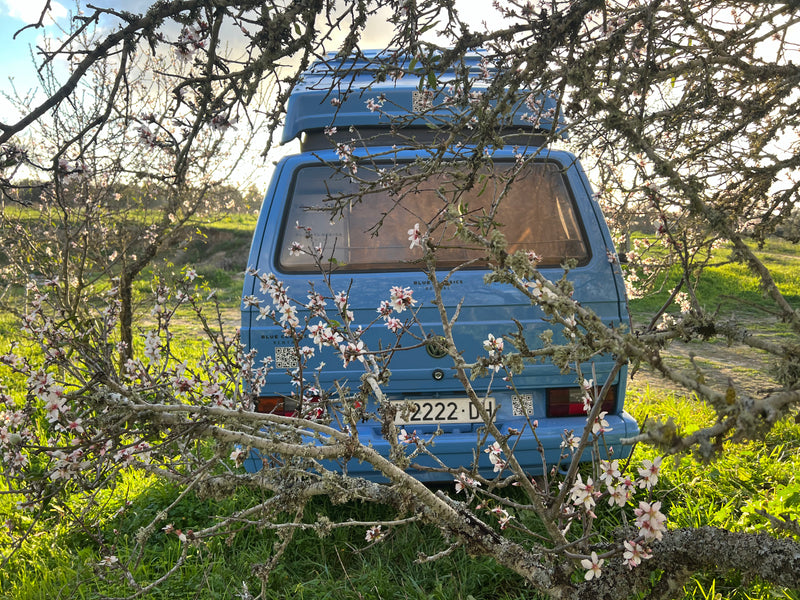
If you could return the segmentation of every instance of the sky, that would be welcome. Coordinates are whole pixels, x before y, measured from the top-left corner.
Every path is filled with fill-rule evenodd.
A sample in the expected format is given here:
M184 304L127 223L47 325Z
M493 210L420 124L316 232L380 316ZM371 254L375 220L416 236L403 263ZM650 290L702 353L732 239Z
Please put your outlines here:
M32 63L32 48L43 37L42 29L28 29L14 37L15 33L28 23L38 21L45 0L0 0L0 90L7 91L9 78L13 78L17 92L24 95L27 90L36 86L37 81ZM53 17L59 20L67 19L69 12L65 6L55 1L51 3ZM47 31L55 33L58 29L53 26L53 19L48 19Z
M15 92L21 98L31 93L36 93L40 101L43 97L32 58L37 46L47 38L58 38L67 27L77 9L75 0L51 0L51 9L42 28L30 28L18 33L25 25L38 22L47 0L0 0L0 122L16 122L22 115L4 95ZM391 30L385 18L374 18L369 21L362 40L362 48L382 48L389 42ZM493 12L490 0L455 0L463 17L476 22L471 24L477 27ZM136 13L144 13L155 0L92 0L92 5L118 9ZM270 154L272 160L291 150L291 148L279 148ZM100 26L116 26L109 22L104 24L101 20ZM330 46L335 47L339 40L334 40ZM349 32L341 32L342 39ZM80 0L84 6L88 0Z
M21 33L14 39L14 33L27 24L38 21L47 0L0 0L0 91L7 91L9 78L13 78L15 87L21 95L38 85L31 58L32 49L46 36L59 36L60 26L65 28L76 9L75 0L51 0L51 11L45 27L37 29L30 28ZM463 17L477 27L485 19L500 20L500 16L491 6L491 0L457 0L456 4ZM389 27L384 19L372 19L365 33L362 48L380 47L388 41ZM92 0L92 5L122 9L136 13L142 13L156 0ZM5 111L6 105L0 99L0 110ZM0 121L9 120L4 113ZM87 0L81 0L84 5Z

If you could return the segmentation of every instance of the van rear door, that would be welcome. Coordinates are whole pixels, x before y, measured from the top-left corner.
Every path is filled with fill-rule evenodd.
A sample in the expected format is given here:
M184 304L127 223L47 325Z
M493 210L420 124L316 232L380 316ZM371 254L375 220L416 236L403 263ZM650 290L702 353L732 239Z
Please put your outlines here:
M619 323L621 309L614 273L605 253L604 224L599 220L570 154L553 152L545 159L518 171L512 155L495 157L493 172L483 172L471 189L459 190L456 177L446 174L395 195L386 191L369 194L357 201L343 202L344 197L356 198L358 182L313 157L290 157L264 205L269 218L260 222L249 263L263 273L272 272L288 286L290 295L305 305L309 286L327 297L339 291L348 293L348 309L354 313L351 329L368 328L362 339L371 351L390 348L397 339L376 312L382 301L389 301L391 288L413 289L414 309L422 327L410 330L420 337L442 331L430 284L423 272L422 249L408 239L416 226L439 246L437 267L442 271L466 264L451 276L443 297L450 315L460 305L455 340L470 361L484 352L482 344L490 334L498 337L512 329L515 318L523 325L529 345L538 346L540 334L553 326L542 320L543 312L510 286L484 284L486 252L456 233L462 225L488 237L495 228L505 235L510 253L519 250L538 255L538 268L552 280L561 276L564 259L571 259L577 266L568 274L575 287L575 299L594 310L605 322ZM446 358L437 358L423 346L392 355L390 393L446 393L457 390ZM258 308L243 307L243 334L246 344L257 349L260 357L271 357L279 372L290 368L297 362L290 357L290 344L280 328L259 317ZM317 352L317 360L325 362L324 383L346 378L357 385L358 377L352 366L345 369L341 354L329 348ZM518 386L532 386L564 378L554 366L530 365L516 381ZM373 170L359 169L358 178L379 180L392 166L379 163ZM331 270L332 290L324 289L314 255L319 253L324 268ZM260 295L256 279L249 277L245 294ZM289 392L289 376L271 375ZM318 153L320 159L336 164L335 154ZM406 322L412 311L392 315ZM339 210L332 212L332 198L340 198Z

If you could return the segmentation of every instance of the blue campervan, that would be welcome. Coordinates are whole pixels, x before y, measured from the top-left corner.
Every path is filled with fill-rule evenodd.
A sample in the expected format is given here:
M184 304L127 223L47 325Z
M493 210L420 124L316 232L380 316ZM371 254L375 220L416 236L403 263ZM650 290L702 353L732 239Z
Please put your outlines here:
M470 468L476 459L482 474L493 473L489 455L481 451L483 425L453 374L452 361L434 341L443 325L421 262L421 248L412 242L415 228L422 232L448 209L447 191L457 188L446 168L401 197L373 185L370 194L330 212L331 199L353 197L362 185L400 168L410 172L425 153L404 142L440 135L453 111L447 100L448 89L428 90L401 56L402 78L377 72L371 56L331 58L310 67L288 101L282 142L300 139L300 151L277 163L254 232L243 293L241 341L272 367L260 391L256 409L295 415L297 353L282 324L266 318L254 298L270 303L257 275L272 273L296 299L305 299L309 289L330 296L314 253L292 250L312 247L323 256L332 291L346 291L351 330L365 329L362 340L370 350L392 347L398 335L379 321L376 309L394 290L413 290L413 309L426 337L391 356L390 375L382 390L397 405L396 426L408 435L427 438L437 432L432 450L446 466ZM614 328L630 324L620 267L608 259L614 248L607 225L577 158L566 151L543 147L543 132L557 126L550 117L555 100L545 97L538 102L538 117L530 118L531 102L521 102L500 130L509 145L492 149L490 165L481 168L480 185L458 190L458 206L481 212L503 195L492 221L500 223L510 251L536 252L539 271L552 281L562 277L566 259L574 266L568 274L576 300ZM514 443L515 456L532 475L542 472L541 442L548 466L559 463L566 430L581 434L586 421L582 388L574 373L565 373L549 362L531 362L507 386L491 368L471 383L493 411L498 430L524 432ZM553 330L556 343L561 334L523 294L507 285L483 283L488 269L480 250L453 241L453 218L432 232L443 247L436 264L443 277L456 266L442 297L449 315L460 306L453 332L456 344L468 362L488 354L484 342L522 327L526 341L534 348L547 330ZM336 402L336 381L353 391L361 385L358 361L346 366L339 348L315 345L309 333L308 345L317 350L308 363L309 379ZM617 372L602 405L608 425L604 441L618 459L631 451L619 441L638 434L637 422L624 410L626 368ZM365 419L358 426L359 439L388 456L390 446L380 420ZM615 370L612 356L598 355L581 369L601 385ZM488 70L478 53L460 66L475 77L474 96ZM335 467L354 475L377 478L370 465L353 461ZM252 451L245 465L251 471L262 467L259 455ZM470 153L468 144L455 143L452 160ZM442 472L416 472L422 480L443 479ZM511 185L497 184L510 169L516 169ZM519 156L536 156L519 171ZM427 456L414 458L422 466L435 466ZM532 421L537 423L536 438L529 434ZM395 315L405 319L412 311Z

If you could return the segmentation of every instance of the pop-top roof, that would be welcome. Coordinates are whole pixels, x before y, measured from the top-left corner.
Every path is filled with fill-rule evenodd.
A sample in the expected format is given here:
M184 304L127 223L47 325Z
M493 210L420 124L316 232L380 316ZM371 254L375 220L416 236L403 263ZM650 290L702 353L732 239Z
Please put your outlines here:
M341 130L350 126L388 129L393 123L402 127L439 128L464 109L455 106L451 101L457 90L446 83L458 79L452 68L436 75L435 88L426 80L421 86L421 78L426 77L419 65L408 55L374 51L343 58L330 53L324 62L316 62L307 70L289 98L281 142L288 142L303 132L318 132L332 126ZM536 97L534 102L525 103L525 95L521 94L515 110L503 127L512 127L529 132L551 132L553 125L552 114L557 103L551 94ZM468 69L471 91L478 94L485 91L497 69L484 61L482 53L478 52L465 55L459 70Z

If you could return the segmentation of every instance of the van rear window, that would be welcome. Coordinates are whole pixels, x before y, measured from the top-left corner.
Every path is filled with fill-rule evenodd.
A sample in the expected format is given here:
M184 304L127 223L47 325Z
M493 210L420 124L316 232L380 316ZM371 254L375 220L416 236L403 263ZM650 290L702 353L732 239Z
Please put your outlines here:
M359 184L328 166L310 166L299 169L295 174L279 251L278 265L285 272L311 272L317 270L313 258L306 252L291 249L310 247L305 228L310 228L314 247L321 249L324 264L333 258L338 271L394 271L418 268L423 252L420 247L410 248L409 231L416 226L438 244L437 263L440 268L452 268L471 260L470 268L486 268L486 250L456 235L459 226L464 225L486 236L496 227L505 235L510 253L518 250L533 251L543 258L540 266L559 266L568 258L585 264L589 256L578 214L560 168L551 162L532 163L518 170L513 164L497 162L492 171L483 171L467 189L458 177L446 172L419 182L399 193L373 192L356 201ZM381 172L363 173L360 168L358 178L378 180ZM339 198L339 205L349 197L340 213L333 217L334 198Z

